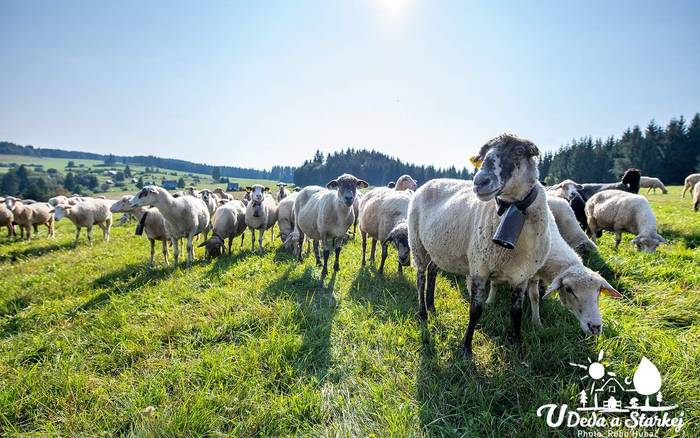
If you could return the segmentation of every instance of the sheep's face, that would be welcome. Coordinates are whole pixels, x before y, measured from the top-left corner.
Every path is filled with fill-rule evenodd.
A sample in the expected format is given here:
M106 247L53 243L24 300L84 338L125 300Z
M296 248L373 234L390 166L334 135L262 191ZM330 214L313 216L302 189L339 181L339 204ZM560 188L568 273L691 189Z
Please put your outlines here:
M638 251L647 253L651 253L655 252L657 247L662 243L668 243L668 241L661 236L657 234L650 236L638 236L631 241L635 246Z
M55 220L58 221L60 220L64 217L66 217L70 216L71 211L72 207L71 205L63 204L59 204L59 205L55 207L53 211Z
M18 203L18 199L15 198L10 196L5 199L5 204L8 210L9 209L10 211L14 211L15 209L16 204Z
M395 185L396 190L410 190L414 191L417 190L417 181L413 179L410 175L403 175L398 179Z
M219 236L215 235L206 241L199 245L199 247L205 247L205 253L206 257L213 258L222 256L222 249L224 245L224 241Z
M209 190L205 189L201 191L200 190L199 194L202 200L207 204L209 204L210 199L214 197L213 196L211 192Z
M537 147L531 142L509 134L504 134L491 140L482 147L480 153L474 159L474 163L481 163L481 167L474 177L474 192L481 201L488 201L500 195L517 198L521 195L524 188L528 189L534 185L538 178L537 166L533 158L539 154Z
M250 198L254 203L258 204L262 202L266 193L269 191L269 188L263 186L258 184L255 185L251 187Z
M145 186L132 198L130 203L132 207L137 207L156 204L157 199L158 189L154 186Z
M134 196L126 195L116 202L109 208L112 213L127 212L134 210L131 205L131 201Z
M570 200L576 193L584 188L581 184L575 183L574 181L567 179L554 186L551 190L557 190L565 199Z
M191 186L185 190L185 194L191 196L197 197L197 193L196 188L195 188Z
M545 297L554 290L558 290L560 300L577 318L581 328L587 335L599 335L602 331L603 322L599 309L599 295L604 294L617 298L622 297L604 278L597 273L587 268L566 271L555 278L545 294Z
M402 221L390 232L385 242L391 242L397 251L399 263L403 266L410 266L410 248L408 240L408 226L406 221Z
M344 174L336 179L329 182L326 186L329 189L338 191L338 199L348 207L352 206L357 195L357 188L368 188L368 183L349 174Z

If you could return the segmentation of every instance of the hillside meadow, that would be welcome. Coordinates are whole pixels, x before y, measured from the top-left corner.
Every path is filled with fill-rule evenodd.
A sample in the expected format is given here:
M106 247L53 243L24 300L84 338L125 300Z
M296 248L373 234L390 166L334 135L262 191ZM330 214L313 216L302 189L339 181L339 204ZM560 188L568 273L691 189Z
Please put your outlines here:
M309 256L301 265L268 235L264 257L251 252L249 233L242 250L235 242L233 254L212 261L199 258L191 268L165 268L157 253L155 269L147 268L148 240L134 236L134 224L113 228L111 242L103 242L98 231L92 248L83 240L73 249L74 226L63 219L58 224L56 241L46 239L45 228L30 242L10 241L0 232L0 435L53 436L455 436L576 436L576 429L550 429L536 414L537 407L549 403L574 405L586 372L568 363L586 364L603 350L607 369L630 379L643 356L649 358L661 371L663 400L677 405L685 423L680 432L652 428L660 436L700 436L700 215L692 212L690 199L680 200L680 187L671 187L669 195L649 195L662 234L672 242L653 254L636 253L627 234L619 250L615 252L611 233L599 240L600 253L587 261L625 295L623 299L600 298L605 327L601 337L584 337L576 321L555 298L542 303L542 329L531 325L527 308L523 324L525 356L520 360L504 336L509 323L509 301L504 293L486 310L474 338L475 357L467 361L455 354L469 318L468 292L463 278L440 273L436 293L437 314L421 324L416 317L415 275L410 267L397 276L395 253L391 250L385 277L378 277L373 267L360 268L360 236L346 244L341 257L341 271L320 284L320 271Z

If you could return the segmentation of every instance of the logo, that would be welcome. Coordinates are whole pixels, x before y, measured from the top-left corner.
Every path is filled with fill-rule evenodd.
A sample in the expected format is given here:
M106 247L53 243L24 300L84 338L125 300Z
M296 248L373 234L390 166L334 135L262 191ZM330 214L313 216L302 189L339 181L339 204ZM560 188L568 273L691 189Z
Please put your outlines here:
M598 429L623 427L630 429L627 434L618 434L614 436L647 437L657 436L652 429L672 429L679 433L684 424L684 413L673 412L679 407L674 404L666 404L661 389L662 379L657 367L646 357L642 358L631 380L619 378L615 372L609 371L603 363L604 351L600 350L596 361L588 358L588 364L569 363L574 367L585 370L586 374L580 379L589 385L576 395L576 405L573 409L567 405L546 404L537 408L537 417L544 417L547 425L553 428L565 427L580 428L578 436L604 436Z

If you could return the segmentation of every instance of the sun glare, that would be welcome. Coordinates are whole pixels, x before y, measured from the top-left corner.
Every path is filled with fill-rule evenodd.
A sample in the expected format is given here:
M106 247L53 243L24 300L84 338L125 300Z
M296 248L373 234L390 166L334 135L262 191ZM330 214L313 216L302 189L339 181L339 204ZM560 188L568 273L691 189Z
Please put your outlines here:
M401 15L402 9L405 7L408 0L374 0L376 4L378 4L380 8L385 15L390 18L396 18Z

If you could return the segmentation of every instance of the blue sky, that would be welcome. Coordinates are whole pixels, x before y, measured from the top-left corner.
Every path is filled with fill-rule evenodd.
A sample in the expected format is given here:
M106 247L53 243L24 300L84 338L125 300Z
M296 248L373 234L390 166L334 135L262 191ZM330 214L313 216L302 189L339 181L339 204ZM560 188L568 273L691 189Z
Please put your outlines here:
M317 149L330 151L346 147L371 147L413 163L466 166L466 158L492 136L508 131L531 139L547 151L575 137L617 135L628 126L655 118L663 123L684 113L688 118L700 108L700 1L487 2L396 0L202 2L0 1L0 139L39 146L122 154L151 154L203 162L268 168L276 164L299 164Z

